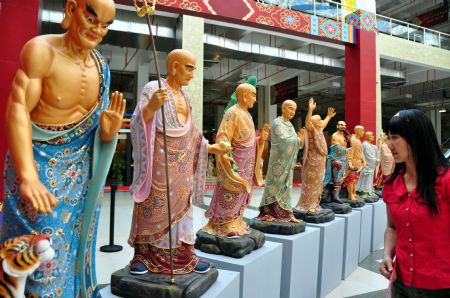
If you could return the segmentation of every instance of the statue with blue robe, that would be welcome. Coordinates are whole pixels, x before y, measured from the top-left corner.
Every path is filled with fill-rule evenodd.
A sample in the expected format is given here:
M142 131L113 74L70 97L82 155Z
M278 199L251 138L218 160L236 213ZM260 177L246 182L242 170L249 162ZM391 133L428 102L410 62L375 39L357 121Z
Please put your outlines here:
M21 51L20 64L11 89L6 114L6 133L9 146L4 169L4 198L2 234L2 241L19 235L33 233L46 234L50 236L55 253L54 259L42 263L26 282L25 293L26 297L98 297L95 272L95 247L98 216L98 198L102 192L117 140L117 133L121 127L126 103L121 94L116 92L109 97L110 74L107 62L95 49L105 35L115 16L115 3L111 0L68 0L65 5L65 14L61 26L67 30L64 34L38 36L27 42Z

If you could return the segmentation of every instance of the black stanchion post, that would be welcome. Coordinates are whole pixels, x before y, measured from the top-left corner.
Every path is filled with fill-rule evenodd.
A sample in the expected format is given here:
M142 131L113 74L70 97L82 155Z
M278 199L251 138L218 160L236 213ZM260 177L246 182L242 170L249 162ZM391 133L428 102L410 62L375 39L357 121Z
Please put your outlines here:
M115 196L117 188L117 186L115 185L111 185L110 198L111 198L110 207L110 228L109 241L109 245L105 245L100 247L100 251L109 253L112 252L117 252L122 250L122 246L120 245L115 245L114 242L114 226L115 206Z

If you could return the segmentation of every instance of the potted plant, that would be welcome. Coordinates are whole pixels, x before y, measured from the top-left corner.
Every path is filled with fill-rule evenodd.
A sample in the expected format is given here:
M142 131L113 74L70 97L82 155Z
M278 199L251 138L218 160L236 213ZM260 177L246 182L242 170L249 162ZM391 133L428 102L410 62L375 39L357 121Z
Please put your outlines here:
M126 165L125 155L123 151L116 151L113 158L111 168L111 172L112 184L119 185L124 185L124 176Z

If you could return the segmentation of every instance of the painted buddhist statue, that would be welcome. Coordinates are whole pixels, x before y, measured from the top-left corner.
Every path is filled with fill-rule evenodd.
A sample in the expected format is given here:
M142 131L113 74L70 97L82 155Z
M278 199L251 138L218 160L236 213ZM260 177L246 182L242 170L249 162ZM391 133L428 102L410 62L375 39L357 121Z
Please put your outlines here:
M256 89L252 84L245 83L238 86L236 90L237 104L233 105L225 114L217 133L216 142L225 146L231 146L233 161L228 160L226 154L216 154L218 180L211 203L205 214L209 220L203 231L213 235L231 237L238 237L249 233L249 226L243 219L243 213L250 201L254 182L262 185L261 165L260 161L263 148L269 132L269 126L265 124L260 136L256 137L253 121L248 109L252 107L256 100ZM233 170L232 163L234 162L237 172Z
M266 186L263 195L259 209L260 213L257 218L264 221L299 222L293 215L291 204L291 192L293 177L293 172L296 162L298 150L303 147L304 136L300 130L297 134L290 120L294 117L297 107L295 102L291 100L285 100L282 105L282 115L273 120L270 128L271 134L271 144L270 153L267 176L265 182Z
M311 98L309 101L308 111L305 122L306 131L305 136L305 140L302 175L302 184L301 195L296 207L298 209L302 211L314 212L320 210L320 197L323 187L323 182L325 171L327 153L328 153L326 141L323 132L331 118L335 116L335 112L333 108L328 108L328 112L326 117L323 121L319 115L311 115L316 107L315 101Z
M374 134L370 131L366 131L364 135L364 142L362 143L363 149L363 153L365 161L365 167L361 171L360 176L356 185L356 194L362 198L366 197L370 195L374 195L373 183L375 171L379 163L377 146L371 143L374 141Z
M172 246L174 274L186 274L193 271L204 272L209 270L209 263L198 258L194 252L193 209L192 202L203 198L204 181L207 167L208 153L228 153L227 149L222 149L216 144L210 146L193 121L191 102L181 87L188 85L194 74L196 59L190 52L183 50L174 50L167 55L166 65L168 72L167 78L162 80L162 88L159 89L157 80L147 83L143 89L131 121L131 133L133 145L134 175L131 190L134 206L131 230L128 242L134 249L134 256L130 264L130 273L135 274L144 274L148 272L166 273L170 272L170 252L169 229L173 230ZM171 220L169 224L167 213L168 202L167 198L161 108L164 103L168 160L171 213Z
M357 200L358 198L356 191L356 184L359 178L360 174L362 170L366 164L364 156L362 144L360 140L364 134L364 127L360 125L356 125L354 129L354 133L351 138L351 146L348 150L348 168L347 172L346 177L343 183L343 187L346 187L348 192L348 199L353 200Z
M323 183L324 187L329 184L332 184L332 201L338 203L342 203L339 197L339 193L347 170L347 148L349 147L351 135L346 128L346 123L343 121L338 121L337 126L337 131L333 133L331 138L329 152L327 158L327 162L326 171Z
M117 133L121 126L126 103L119 92L109 93L110 72L107 62L95 48L105 36L115 16L115 3L111 0L66 0L62 26L66 33L37 36L26 43L21 51L19 65L8 100L6 115L6 134L9 148L4 167L4 195L2 241L25 234L48 234L57 252L52 260L43 263L27 281L25 291L26 297L87 297L87 292L96 297L98 292L95 270L96 234L99 211L97 202L104 186L117 141Z

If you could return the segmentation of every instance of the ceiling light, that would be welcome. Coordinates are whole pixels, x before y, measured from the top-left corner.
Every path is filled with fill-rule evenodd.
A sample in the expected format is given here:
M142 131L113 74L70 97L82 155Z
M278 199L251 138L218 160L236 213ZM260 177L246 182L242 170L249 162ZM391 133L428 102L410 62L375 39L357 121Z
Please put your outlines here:
M440 113L444 113L447 111L445 110L447 109L443 108L437 111Z

